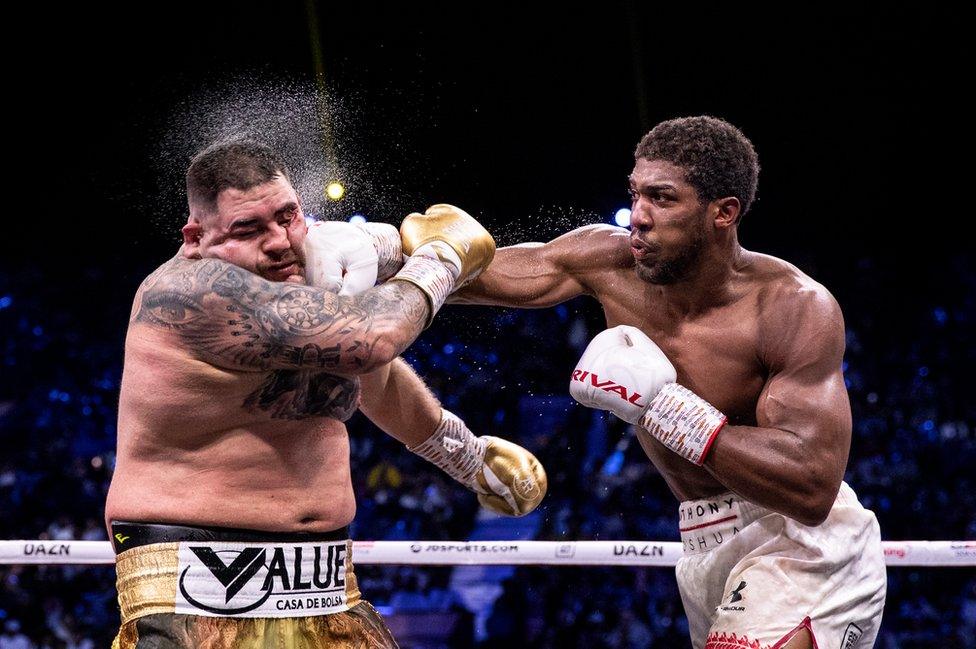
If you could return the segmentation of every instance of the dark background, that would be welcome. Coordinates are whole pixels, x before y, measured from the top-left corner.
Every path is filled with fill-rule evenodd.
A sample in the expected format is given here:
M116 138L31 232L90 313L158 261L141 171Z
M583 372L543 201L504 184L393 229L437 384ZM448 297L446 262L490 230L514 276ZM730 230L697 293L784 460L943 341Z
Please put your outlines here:
M574 206L607 216L624 203L624 185L638 138L659 120L681 115L714 114L735 123L755 142L761 161L760 200L741 230L745 245L845 272L850 259L868 252L892 261L892 272L923 276L944 252L967 246L968 112L962 97L969 44L959 17L930 3L810 8L801 13L702 5L683 10L657 3L606 2L573 10L564 5L367 3L316 5L327 89L353 104L363 131L336 130L337 141L355 140L359 148L385 152L381 164L362 172L394 187L403 200L387 202L386 219L439 200L454 201L496 225L516 221L548 204ZM13 242L13 261L40 260L40 240L69 244L68 260L99 258L111 275L128 282L174 248L174 231L146 217L163 185L174 181L158 169L159 139L189 97L233 79L292 79L311 83L314 69L306 6L301 2L169 3L135 13L124 6L71 8L10 25L22 42L13 74L20 77L8 100L15 113L7 129L17 146L16 185L8 205L28 206L30 216L8 219L29 228L29 239ZM369 210L369 197L352 195L349 201ZM184 206L166 205L177 226Z

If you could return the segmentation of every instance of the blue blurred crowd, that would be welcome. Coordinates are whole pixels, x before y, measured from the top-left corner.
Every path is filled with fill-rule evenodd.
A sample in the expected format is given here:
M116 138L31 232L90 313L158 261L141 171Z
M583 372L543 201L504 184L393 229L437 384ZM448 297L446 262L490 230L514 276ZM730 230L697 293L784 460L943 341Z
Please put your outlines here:
M523 311L449 306L405 356L445 403L477 432L516 440L537 454L549 471L550 493L540 507L535 539L677 539L676 502L625 427L566 400L566 379L586 341L604 326L596 306L579 299L551 310ZM976 273L970 262L958 260L952 289L893 302L882 268L864 259L855 278L839 295L849 331L845 370L856 426L846 479L879 519L884 539L976 539L976 409L969 374L976 361L972 338L976 314ZM127 305L122 295L104 297L104 310L92 325L91 304L43 285L36 275L24 271L0 274L0 538L104 540L103 504L114 461L116 410ZM439 615L452 627L437 640L401 634L403 647L688 647L687 628L672 571L658 568L518 568L504 578L485 618L478 622L455 590L451 568L370 567L356 566L364 595L386 613L395 631L424 616ZM354 480L359 508L353 531L356 539L467 539L479 515L475 497L357 416L350 423ZM0 566L0 649L61 648L107 647L118 623L112 567ZM976 647L976 577L967 570L891 568L885 618L877 647L888 649L927 647ZM585 431L601 431L597 444Z

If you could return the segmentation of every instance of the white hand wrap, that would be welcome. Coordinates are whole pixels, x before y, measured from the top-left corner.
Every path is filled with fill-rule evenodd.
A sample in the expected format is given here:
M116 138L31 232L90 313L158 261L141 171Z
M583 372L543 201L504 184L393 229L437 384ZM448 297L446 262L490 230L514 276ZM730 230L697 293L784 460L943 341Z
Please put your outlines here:
M647 410L639 422L648 432L671 450L695 464L701 467L714 440L727 420L726 416L709 403L688 389L675 383L669 383L664 386L652 400Z
M620 325L600 333L589 344L571 377L570 392L574 399L586 406L609 411L629 423L639 424L671 450L699 466L703 463L713 441L726 421L726 417L708 402L675 382L677 377L676 370L661 349L640 330L632 326Z
M467 487L480 493L485 493L478 483L476 477L484 466L487 440L474 436L461 419L452 413L442 409L441 421L431 436L422 443L408 450L422 457L445 471L449 476Z

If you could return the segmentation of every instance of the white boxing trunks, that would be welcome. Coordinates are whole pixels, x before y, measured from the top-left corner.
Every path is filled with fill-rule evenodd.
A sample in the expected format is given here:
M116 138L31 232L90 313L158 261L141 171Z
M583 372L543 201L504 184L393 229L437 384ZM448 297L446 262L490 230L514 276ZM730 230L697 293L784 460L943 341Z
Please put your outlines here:
M862 507L852 489L844 482L825 522L814 528L746 501L731 493L703 500L683 502L680 506L679 521L684 554L676 566L677 579L695 649L778 649L805 627L812 633L814 649L867 649L873 646L880 625L886 592L886 571L878 524L874 513Z

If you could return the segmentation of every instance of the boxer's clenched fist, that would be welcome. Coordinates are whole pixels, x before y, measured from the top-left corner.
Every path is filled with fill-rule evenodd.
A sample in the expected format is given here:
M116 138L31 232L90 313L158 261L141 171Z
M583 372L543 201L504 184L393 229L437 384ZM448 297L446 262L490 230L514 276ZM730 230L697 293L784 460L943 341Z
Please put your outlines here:
M335 221L314 222L309 228L305 243L305 276L308 283L342 295L355 295L388 278L402 266L402 256L399 233L394 226L380 223L354 224Z
M306 281L311 285L344 295L354 295L375 285L377 278L377 253L370 237L363 231L349 223L336 221L321 221L310 224L305 241L305 269Z
M440 203L429 208L425 214L412 213L405 218L400 229L403 251L408 258L404 266L392 279L411 282L420 288L429 298L430 308L427 325L450 294L481 273L493 259L495 248L494 239L476 220L459 208Z
M486 229L472 217L459 208L445 204L432 205L424 214L413 213L407 216L401 224L400 231L404 254L410 256L421 254L436 257L456 270L454 290L478 276L488 265L494 256L495 242Z
M627 422L640 425L671 450L699 466L703 463L712 443L726 421L726 417L708 402L676 383L676 369L656 344L636 327L621 325L600 333L591 341L572 374L570 392L574 399L585 406L609 411Z
M638 329L628 326L618 326L600 333L591 341L574 370L570 384L570 392L574 399L583 405L596 409L607 410L629 423L638 423L651 400L665 384L676 382L676 370L657 345Z

